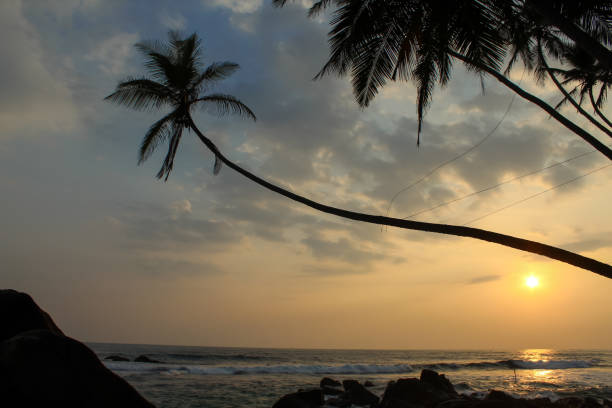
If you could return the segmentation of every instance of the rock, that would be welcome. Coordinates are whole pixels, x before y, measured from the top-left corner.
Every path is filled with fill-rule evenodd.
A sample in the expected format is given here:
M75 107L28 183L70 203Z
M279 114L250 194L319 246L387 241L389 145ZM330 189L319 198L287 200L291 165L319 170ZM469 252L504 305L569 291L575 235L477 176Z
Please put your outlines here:
M48 314L39 307L28 294L19 292L11 289L0 290L0 341L6 340L20 333L31 330L40 329L45 329L57 334L64 334L56 325Z
M379 397L374 394L368 390L361 384L355 380L344 380L342 383L344 389L346 393L346 397L351 403L355 405L375 407L378 406Z
M320 382L320 386L321 388L326 387L340 387L341 385L342 384L338 381L328 377L324 377Z
M599 404L599 403L596 398L586 396L584 399L584 401L583 408L597 408L602 407L603 404Z
M566 397L560 399L556 401L555 406L559 407L568 408L582 408L583 404L584 401L580 398L576 397Z
M141 396L127 382L105 367L92 350L83 344L64 335L49 315L38 306L29 295L13 290L0 290L0 407L48 407L57 406L71 408L133 407L138 408L150 408L154 406Z
M2 406L37 407L95 408L112 407L121 407L150 408L154 406L141 396L127 382L106 368L93 352L85 345L73 339L49 330L31 330L19 334L0 343L0 379L0 394L2 398Z
M389 408L419 406L433 406L447 400L456 398L457 394L453 387L452 391L444 384L444 380L448 381L445 377L441 376L434 372L431 372L439 377L435 377L431 374L426 373L424 377L426 381L415 378L400 379L394 382L390 382L385 390L381 404L381 408Z
M145 355L141 355L134 359L135 362L152 363L161 363L163 362L153 359L150 358Z
M321 387L321 389L324 395L339 395L344 393L342 390L335 388L324 386L325 387Z
M495 390L490 390L488 394L486 395L484 399L486 400L505 401L512 401L516 400L514 397L501 391Z
M122 361L130 361L129 358L124 357L117 355L112 355L105 357L104 360L117 361L121 362Z
M364 386L367 387L373 387L374 385L371 381L367 380L364 382Z
M331 398L326 401L326 406L330 406L334 407L343 408L351 407L352 403L347 399L340 397L336 397L338 398Z
M274 404L272 408L310 408L321 407L324 402L323 395L320 389L305 391L301 391L283 396Z
M423 369L420 376L420 381L426 383L430 384L436 390L445 392L449 397L457 396L458 395L451 382L446 378L444 374L439 374L433 370Z

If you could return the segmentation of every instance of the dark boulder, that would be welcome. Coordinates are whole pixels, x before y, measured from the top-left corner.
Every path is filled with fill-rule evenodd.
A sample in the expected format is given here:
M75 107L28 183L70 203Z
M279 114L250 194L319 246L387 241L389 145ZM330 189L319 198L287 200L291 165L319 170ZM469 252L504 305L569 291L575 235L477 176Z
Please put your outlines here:
M294 393L288 394L282 397L274 404L272 408L310 408L321 407L324 402L323 395L320 389L315 389L317 390L301 391Z
M602 405L595 399L591 397L582 398L576 397L565 397L557 400L554 406L560 408L598 408L603 407L610 406L609 401L604 400Z
M150 358L145 355L141 355L134 359L135 362L152 363L161 363L163 362L153 359Z
M367 406L374 407L378 406L379 397L374 394L368 390L361 384L355 380L344 380L342 383L343 387L345 390L346 398L353 404L363 406Z
M326 387L340 387L341 385L342 384L338 381L328 377L323 377L320 382L320 386L321 388Z
M321 387L321 389L324 395L337 395L344 394L344 392L342 390L335 388L324 386L325 387Z
M351 401L347 399L342 396L328 399L326 402L326 406L329 406L337 408L347 408L352 406L352 405Z
M367 387L373 387L374 385L371 381L367 380L364 382L364 386Z
M433 388L435 390L446 393L449 397L453 397L458 395L454 387L450 381L446 378L444 374L439 374L433 370L423 369L420 376L420 381L424 383L430 384Z
M45 329L57 334L63 334L61 330L57 327L49 315L38 306L28 294L19 292L11 289L0 290L0 341L6 340L20 333L31 330L40 329Z
M394 382L390 382L385 390L381 404L381 408L390 408L416 406L427 407L434 406L444 401L457 398L457 394L450 383L450 388L446 383L448 380L443 376L439 376L434 372L430 372L437 376L427 373L423 377L425 381L415 378L400 379Z
M92 350L83 344L75 340L48 330L33 330L21 333L0 343L0 387L1 405L9 407L60 407L71 408L136 407L149 408L153 406L136 392L128 383L105 367Z
M126 361L130 361L129 358L117 355L111 355L106 357L105 356L104 360L115 361L122 362Z

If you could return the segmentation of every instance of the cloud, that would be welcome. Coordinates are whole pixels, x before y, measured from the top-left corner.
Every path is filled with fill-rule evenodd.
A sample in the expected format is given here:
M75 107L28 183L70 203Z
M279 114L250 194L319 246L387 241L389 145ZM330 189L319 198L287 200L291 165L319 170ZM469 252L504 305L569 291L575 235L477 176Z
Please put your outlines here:
M373 261L377 260L381 260L385 258L385 254L377 253L359 248L357 244L346 238L340 238L336 240L328 240L316 235L314 235L303 239L301 242L309 248L313 255L317 258L337 258L354 264L361 265L368 264Z
M495 274L491 275L484 275L472 278L473 279L468 280L465 284L469 285L485 283L495 281L501 279L501 275L498 275Z
M107 217L109 224L116 229L124 241L120 245L125 245L135 249L147 251L174 251L178 250L185 251L196 248L201 251L210 251L223 249L240 242L243 234L226 221L218 221L200 218L192 214L189 201L185 200L180 202L174 202L168 207L155 205L135 204L125 207L121 213Z
M162 11L159 15L160 22L166 27L171 30L183 30L186 28L187 22L186 18L180 13L171 13L167 11Z
M0 95L0 128L2 132L0 138L10 137L14 132L19 131L20 136L30 133L65 131L74 129L78 122L76 110L72 102L72 92L66 85L66 81L59 72L61 68L50 64L45 51L41 46L37 30L23 17L19 1L2 1L0 5L0 36L8 40L0 42L0 52L3 57L0 72L2 79L2 91Z
M582 239L561 245L561 247L570 251L577 252L586 252L595 251L601 249L608 248L612 247L612 242L609 240L612 235L609 231L605 233L602 233L595 236L586 237Z
M204 4L214 6L227 8L231 10L236 13L253 13L262 7L263 0L204 0Z
M107 38L97 45L85 58L98 63L99 68L105 73L113 75L125 75L126 69L126 62L132 55L134 51L134 45L139 39L139 35L135 33L119 33Z
M187 214L191 214L192 212L192 206L190 201L186 199L183 200L175 201L170 204L170 209L176 213L170 217L177 217L181 215Z

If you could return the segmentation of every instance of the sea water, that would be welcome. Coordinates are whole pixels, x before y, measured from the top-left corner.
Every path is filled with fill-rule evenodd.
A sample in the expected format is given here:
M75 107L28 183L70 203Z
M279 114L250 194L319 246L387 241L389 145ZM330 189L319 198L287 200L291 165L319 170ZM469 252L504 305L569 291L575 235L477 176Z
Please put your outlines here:
M160 408L183 407L271 407L282 395L318 385L322 377L326 376L341 380L345 379L368 380L374 384L371 391L381 396L388 381L400 378L418 377L422 369L427 368L445 374L461 393L482 393L492 389L502 390L516 396L533 398L548 397L553 400L567 396L589 396L599 399L612 399L612 350L525 350L521 351L361 350L269 349L138 345L90 343L91 347L110 369L125 379L145 397ZM103 360L108 355L118 355L129 358L129 363ZM141 354L162 363L140 363L132 361Z

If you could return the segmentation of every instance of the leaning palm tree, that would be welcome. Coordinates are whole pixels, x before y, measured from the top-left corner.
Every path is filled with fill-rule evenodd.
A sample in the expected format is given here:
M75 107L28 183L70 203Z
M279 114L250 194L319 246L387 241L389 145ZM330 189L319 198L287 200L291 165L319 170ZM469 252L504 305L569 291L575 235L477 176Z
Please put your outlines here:
M199 41L195 34L183 40L175 33L171 33L168 44L154 43L137 44L138 48L145 53L147 60L146 66L152 78L129 79L120 83L115 92L108 96L107 100L136 109L147 109L170 106L172 111L154 124L145 135L140 150L140 162L147 159L159 143L169 140L168 152L157 178L167 178L172 169L174 158L184 129L192 130L215 156L214 172L217 173L222 163L251 180L267 189L322 212L358 221L407 229L474 238L548 257L582 268L612 279L612 266L608 264L559 248L533 241L471 227L421 222L361 213L330 206L314 201L266 181L228 159L209 138L200 131L193 121L190 111L199 106L216 108L220 114L235 113L255 119L253 112L236 98L222 94L200 95L211 81L225 78L239 66L231 63L214 64L202 71L199 70Z
M249 107L231 95L216 93L205 93L214 82L227 78L240 67L234 62L216 62L203 69L201 62L200 41L195 33L184 39L176 32L169 32L169 42L143 42L135 45L145 56L149 77L129 78L119 83L115 91L106 97L106 100L138 110L158 109L165 106L170 107L171 111L151 126L142 141L139 152L139 164L147 160L159 145L168 141L168 150L161 168L157 174L157 178L167 180L173 168L175 156L184 130L193 130L199 137L201 134L190 115L193 110L199 108L207 110L214 109L219 115L236 114L256 120L255 116ZM220 171L221 162L216 155L214 167L215 175Z

